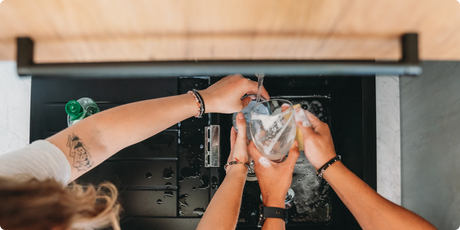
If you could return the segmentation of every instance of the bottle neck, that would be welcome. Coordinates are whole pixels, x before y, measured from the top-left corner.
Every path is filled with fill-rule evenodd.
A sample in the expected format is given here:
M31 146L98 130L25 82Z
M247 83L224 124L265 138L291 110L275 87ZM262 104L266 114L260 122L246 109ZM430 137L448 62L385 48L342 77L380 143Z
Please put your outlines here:
M70 118L70 120L76 120L84 116L84 111L81 105L77 101L73 100L67 103L65 109Z

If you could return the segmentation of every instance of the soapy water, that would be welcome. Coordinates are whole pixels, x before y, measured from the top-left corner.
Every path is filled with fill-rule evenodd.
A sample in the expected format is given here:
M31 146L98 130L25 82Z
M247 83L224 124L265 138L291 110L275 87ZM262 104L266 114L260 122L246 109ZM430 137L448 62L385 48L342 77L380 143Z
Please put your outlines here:
M293 201L295 205L297 213L305 215L302 217L300 216L296 218L303 218L309 221L322 220L330 220L331 209L331 199L329 194L330 186L325 180L319 180L316 175L316 171L313 165L312 166L303 153L302 151L294 167L293 180L291 187L294 191L296 195Z
M262 157L259 158L259 162L262 166L266 168L271 167L271 165L269 159L266 159L268 158L262 156Z
M301 122L304 127L311 127L311 124L307 117L305 113L306 111L301 108L296 108L295 111L295 118L297 122Z

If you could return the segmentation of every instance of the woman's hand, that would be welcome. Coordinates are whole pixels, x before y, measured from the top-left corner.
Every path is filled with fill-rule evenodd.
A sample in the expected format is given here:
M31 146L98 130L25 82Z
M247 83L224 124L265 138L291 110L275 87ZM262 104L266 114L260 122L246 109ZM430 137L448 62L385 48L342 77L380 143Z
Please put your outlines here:
M261 155L252 141L251 142L248 149L250 154L254 161L254 167L258 180L262 195L264 206L269 207L274 207L285 208L285 197L291 185L294 168L296 162L299 156L298 142L294 140L294 144L290 149L288 157L284 162L276 163Z
M302 133L304 146L304 151L306 156L309 161L315 168L317 170L326 163L330 160L336 156L336 154L330 130L328 125L319 120L316 116L311 113L300 108L296 108L295 111L296 124Z
M204 90L199 91L205 103L206 113L232 113L240 111L249 104L252 99L248 97L242 100L241 98L246 94L257 94L258 86L257 82L248 79L239 74L237 75L233 75L222 79ZM262 96L268 100L269 99L269 95L265 88L262 88L261 96Z
M247 167L241 163L227 166L227 174L213 197L204 214L197 228L198 230L219 229L235 229L238 222L238 215L240 211L241 202L244 185L246 181ZM246 130L246 123L243 114L240 113L237 115L236 124L240 133L236 133L235 129L232 126L230 142L231 140L231 150L228 161L234 161L236 157L239 161L247 163L248 161Z
M248 142L246 134L246 122L242 113L238 113L236 120L236 124L239 131L238 134L233 126L231 132L230 140L231 144L231 151L228 158L227 162L234 161L240 161L249 164L248 154L247 150L247 146ZM231 165L227 167L227 174L235 167L242 167L246 170L246 166L242 165Z

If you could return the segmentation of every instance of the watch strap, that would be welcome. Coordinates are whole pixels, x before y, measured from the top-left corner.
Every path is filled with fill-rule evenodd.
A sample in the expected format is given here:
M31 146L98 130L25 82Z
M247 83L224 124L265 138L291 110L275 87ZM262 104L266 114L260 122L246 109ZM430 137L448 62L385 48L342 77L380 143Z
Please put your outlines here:
M263 207L263 214L265 218L279 218L285 220L285 214L286 210L282 208L274 207Z
M260 205L260 214L259 218L258 227L262 227L264 222L266 218L278 218L284 220L287 225L288 221L288 210L282 208L274 207L266 207L262 205Z

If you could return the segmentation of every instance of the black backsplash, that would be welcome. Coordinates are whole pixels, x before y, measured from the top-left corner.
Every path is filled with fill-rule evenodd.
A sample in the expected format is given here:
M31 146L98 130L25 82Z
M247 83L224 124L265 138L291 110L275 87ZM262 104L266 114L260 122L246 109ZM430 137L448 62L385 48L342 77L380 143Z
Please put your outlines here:
M120 201L124 209L121 221L122 229L195 229L203 212L226 174L222 168L204 168L204 127L210 124L217 124L221 126L221 166L227 161L230 145L231 114L211 114L199 119L190 118L181 122L146 140L122 150L77 180L77 182L97 184L104 181L109 181L115 184L120 191ZM272 98L284 98L301 104L330 125L337 153L341 155L343 163L376 190L375 129L375 77L273 77L267 76L264 85ZM102 111L119 105L142 100L186 93L190 89L204 89L222 77L180 77L129 79L52 78L32 78L31 129L30 141L44 139L67 127L64 106L67 101L85 97L95 99ZM287 229L334 229L360 229L355 219L331 189L327 190L327 183L322 182L329 195L327 199L320 200L305 209L312 212L297 213L295 203L290 210L290 218ZM238 229L257 229L256 225L260 200L260 192L257 182L247 182L244 191Z

